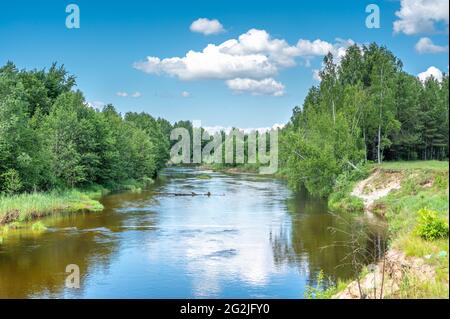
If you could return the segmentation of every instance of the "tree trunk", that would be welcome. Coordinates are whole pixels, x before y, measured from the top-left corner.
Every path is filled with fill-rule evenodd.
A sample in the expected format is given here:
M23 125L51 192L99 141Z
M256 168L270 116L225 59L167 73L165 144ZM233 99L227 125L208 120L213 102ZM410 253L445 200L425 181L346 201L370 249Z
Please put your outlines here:
M383 67L380 72L381 74L380 78L381 84L380 97L380 101L379 110L380 108L379 117L378 136L377 156L378 165L379 163L380 165L382 161L381 158L381 129L382 115L383 95Z
M378 129L378 139L377 152L377 156L378 164L381 164L381 124L380 122Z
M367 163L368 157L367 152L367 148L366 135L365 128L363 132L364 143L365 159L365 163Z
M333 120L334 126L336 121L335 110L335 104L333 99L332 102L332 106Z

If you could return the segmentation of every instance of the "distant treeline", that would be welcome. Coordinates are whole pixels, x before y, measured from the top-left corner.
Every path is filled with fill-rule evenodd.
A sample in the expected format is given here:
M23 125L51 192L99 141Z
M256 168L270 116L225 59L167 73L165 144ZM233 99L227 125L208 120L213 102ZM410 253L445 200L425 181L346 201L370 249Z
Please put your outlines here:
M441 82L431 76L424 82L402 70L402 62L388 50L375 44L361 47L356 45L349 47L345 55L338 64L330 53L324 58L320 84L311 88L302 106L294 109L291 120L282 131L280 145L280 162L293 187L305 186L312 194L329 195L339 174L355 172L359 164L369 161L381 162L383 160L415 160L448 159L449 153L448 142L449 124L448 75L444 75Z
M19 71L12 63L8 63L0 69L0 193L10 194L34 190L43 191L59 188L85 187L94 184L98 184L113 187L130 181L144 183L155 176L169 159L169 133L171 129L170 123L163 119L156 119L145 113L128 113L122 116L109 104L100 111L90 107L86 102L81 92L74 90L75 78L67 73L65 69L54 64L47 70Z
M267 152L278 152L279 170L294 188L305 187L310 193L322 196L329 196L339 177L360 171L359 167L370 161L449 159L448 139L449 125L448 74L440 80L430 77L424 82L402 70L402 62L384 47L373 44L367 46L350 46L340 61L336 61L331 53L325 56L320 74L321 82L310 89L301 107L295 107L290 121L279 133L279 150L271 150L267 137ZM192 138L194 129L190 121L180 121L172 124L161 118L156 119L145 113L126 113L123 117L109 104L100 111L90 107L85 101L81 92L74 90L75 80L64 68L54 65L47 71L20 71L10 62L0 69L0 193L15 193L25 191L88 186L92 184L115 185L131 180L143 182L155 176L170 158L169 150L177 141L169 141L171 130L176 127L186 128ZM237 163L227 165L224 160L216 166L242 166ZM202 148L210 141L202 140ZM245 146L245 160L249 154ZM191 137L191 159L193 153ZM221 131L223 139L227 135ZM245 145L249 139L245 136Z

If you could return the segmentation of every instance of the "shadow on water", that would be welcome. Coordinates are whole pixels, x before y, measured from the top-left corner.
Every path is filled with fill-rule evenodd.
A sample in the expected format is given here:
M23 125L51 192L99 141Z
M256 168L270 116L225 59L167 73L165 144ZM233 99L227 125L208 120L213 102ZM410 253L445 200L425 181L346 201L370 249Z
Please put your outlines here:
M308 283L314 284L319 272L322 271L326 277L331 279L335 282L339 279L349 279L354 278L356 272L360 270L361 266L375 262L382 256L386 242L386 225L384 220L375 216L355 215L343 212L336 214L329 212L326 200L309 195L306 191L301 190L287 200L288 213L292 222L289 229L280 229L279 233L273 234L271 240L274 252L275 263L282 264L286 262L297 266L299 271L304 275L308 276ZM357 259L356 265L351 265L352 256ZM364 250L356 252L355 248Z

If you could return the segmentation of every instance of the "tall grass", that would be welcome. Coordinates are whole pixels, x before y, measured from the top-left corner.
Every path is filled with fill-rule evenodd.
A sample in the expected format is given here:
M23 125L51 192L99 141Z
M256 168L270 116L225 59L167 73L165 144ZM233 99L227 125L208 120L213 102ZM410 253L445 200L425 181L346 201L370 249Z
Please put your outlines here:
M100 195L98 190L86 192L75 190L69 190L67 191L54 191L46 193L33 193L8 196L0 195L0 224L25 221L44 216L59 211L76 211L80 210L99 211L104 208L97 200L91 199Z

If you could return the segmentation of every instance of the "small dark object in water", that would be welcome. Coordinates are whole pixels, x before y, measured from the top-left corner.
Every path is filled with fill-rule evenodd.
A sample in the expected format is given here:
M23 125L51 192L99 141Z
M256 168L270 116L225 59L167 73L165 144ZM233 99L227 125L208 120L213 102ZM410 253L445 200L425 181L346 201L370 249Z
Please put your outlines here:
M164 195L181 196L208 196L208 197L212 196L211 192L208 191L207 193L197 193L193 192L189 193L156 193L154 194ZM219 196L225 196L223 195L216 195Z

